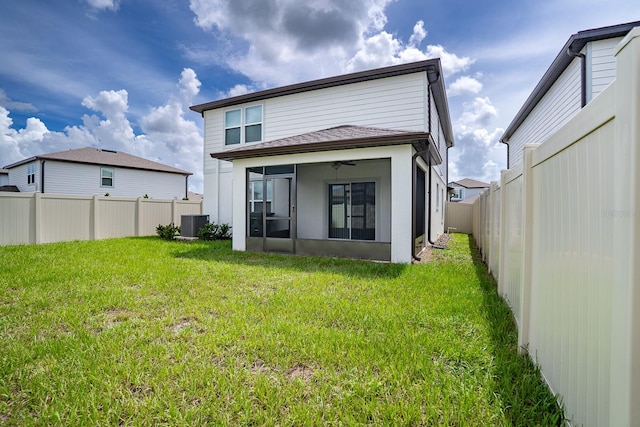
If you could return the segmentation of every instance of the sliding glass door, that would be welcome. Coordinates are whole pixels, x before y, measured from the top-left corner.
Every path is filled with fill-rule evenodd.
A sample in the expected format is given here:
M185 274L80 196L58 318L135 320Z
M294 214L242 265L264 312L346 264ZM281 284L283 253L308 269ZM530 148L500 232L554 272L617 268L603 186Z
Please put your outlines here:
M352 183L329 184L329 238L357 240L375 240L375 182L358 182Z

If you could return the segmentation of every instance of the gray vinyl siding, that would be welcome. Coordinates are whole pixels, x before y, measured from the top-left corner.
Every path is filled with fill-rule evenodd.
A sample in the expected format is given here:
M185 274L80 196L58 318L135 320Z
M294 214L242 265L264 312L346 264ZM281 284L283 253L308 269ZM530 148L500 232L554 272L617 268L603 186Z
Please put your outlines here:
M128 197L143 197L146 193L150 198L163 199L182 199L185 195L185 176L177 174L95 165L47 160L45 164L45 193L80 195L103 195L108 192L111 196ZM113 168L113 187L101 187L101 167Z
M579 59L574 59L536 106L525 120L513 134L509 141L510 168L522 161L524 144L541 143L554 133L581 109L581 65Z
M21 192L34 192L40 190L40 160L35 160L32 162L27 163L11 168L9 171L9 185L16 185ZM27 175L27 170L29 164L35 164L35 182L32 184L28 184Z
M616 62L614 54L614 50L622 39L621 37L590 42L587 47L588 65L588 75L590 79L588 98L589 101L603 91L616 77Z

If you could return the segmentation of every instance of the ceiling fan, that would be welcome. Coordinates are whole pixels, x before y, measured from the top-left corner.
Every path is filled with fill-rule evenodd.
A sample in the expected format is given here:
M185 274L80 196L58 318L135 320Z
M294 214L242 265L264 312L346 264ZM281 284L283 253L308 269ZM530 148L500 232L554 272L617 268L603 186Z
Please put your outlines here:
M332 167L337 170L340 166L344 165L349 166L356 166L356 163L349 161L335 161L334 163L333 161Z

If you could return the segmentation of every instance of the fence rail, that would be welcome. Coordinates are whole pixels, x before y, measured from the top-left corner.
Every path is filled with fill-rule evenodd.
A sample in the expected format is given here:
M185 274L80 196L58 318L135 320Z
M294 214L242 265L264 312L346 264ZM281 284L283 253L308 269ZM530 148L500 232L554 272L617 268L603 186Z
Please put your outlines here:
M89 196L76 196L55 194L27 193L0 193L0 245L28 244L80 240L92 240L119 237L154 235L157 224L180 223L181 215L194 214L202 214L202 202L196 201L119 198L115 197Z
M559 131L540 144L525 146L523 163L511 170L502 172L501 178L474 202L472 219L464 227L470 227L485 261L498 283L498 291L510 306L517 324L520 350L527 351L540 368L545 380L562 401L568 418L573 425L622 426L640 425L640 337L640 28L635 28L618 47L616 81L595 98Z

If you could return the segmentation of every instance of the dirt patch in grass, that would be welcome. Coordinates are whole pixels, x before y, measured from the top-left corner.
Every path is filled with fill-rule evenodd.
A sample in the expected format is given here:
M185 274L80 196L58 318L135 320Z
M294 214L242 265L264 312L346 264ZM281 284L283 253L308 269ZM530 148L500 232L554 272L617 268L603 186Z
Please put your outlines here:
M427 246L418 254L420 261L414 261L414 263L426 263L430 262L433 258L434 251L442 250L448 248L448 244L452 237L452 234L442 234L434 243L436 244Z
M288 370L287 370L286 374L291 380L298 379L302 380L304 382L310 381L314 373L313 369L303 364L297 364Z

